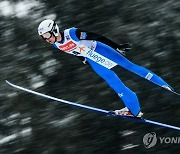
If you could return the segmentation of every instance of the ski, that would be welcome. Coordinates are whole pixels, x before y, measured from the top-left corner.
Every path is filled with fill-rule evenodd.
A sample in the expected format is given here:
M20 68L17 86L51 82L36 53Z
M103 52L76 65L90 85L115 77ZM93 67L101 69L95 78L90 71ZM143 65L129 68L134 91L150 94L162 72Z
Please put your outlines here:
M165 89L170 92L176 95L176 96L180 96L180 92L179 94L178 92L169 90L163 87L161 88Z
M176 96L180 96L180 93L177 92L173 90L168 90L167 88L163 87L160 85L152 81L151 82L153 83L161 88L162 88L168 91L169 92L170 92L176 95Z
M170 91L173 93L178 96L180 96L180 93L174 92L176 91Z
M77 107L92 111L101 113L102 114L114 117L126 119L134 121L148 124L155 125L163 127L172 129L180 131L180 127L178 127L162 123L150 120L137 118L135 117L131 117L116 115L111 111L106 110L98 108L85 105L80 104L73 102L61 99L54 97L41 93L25 88L22 87L14 84L6 80L6 83L11 86L17 89L33 94L48 99L61 103L66 104L68 105Z

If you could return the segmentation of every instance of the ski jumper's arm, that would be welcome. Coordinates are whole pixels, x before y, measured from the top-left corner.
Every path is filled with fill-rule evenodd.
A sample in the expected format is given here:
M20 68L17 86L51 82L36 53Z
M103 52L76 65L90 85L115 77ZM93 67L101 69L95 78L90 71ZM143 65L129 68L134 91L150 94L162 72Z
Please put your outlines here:
M76 36L81 40L95 40L103 43L109 46L122 54L125 55L125 52L129 51L130 49L131 51L131 47L132 45L128 43L122 44L118 44L111 40L101 35L94 33L86 31L81 29L77 29L76 32Z

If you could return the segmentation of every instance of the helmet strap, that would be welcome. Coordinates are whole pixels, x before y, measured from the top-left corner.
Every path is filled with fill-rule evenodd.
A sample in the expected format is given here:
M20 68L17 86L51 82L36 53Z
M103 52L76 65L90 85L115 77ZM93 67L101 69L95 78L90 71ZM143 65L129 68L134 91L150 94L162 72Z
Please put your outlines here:
M55 43L57 40L57 38L53 32L52 33L52 34L55 38Z

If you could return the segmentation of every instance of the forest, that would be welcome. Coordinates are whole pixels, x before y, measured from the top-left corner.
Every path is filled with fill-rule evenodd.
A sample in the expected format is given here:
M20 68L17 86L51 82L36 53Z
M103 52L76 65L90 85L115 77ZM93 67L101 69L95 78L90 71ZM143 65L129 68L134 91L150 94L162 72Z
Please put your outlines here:
M149 1L141 0L90 0L68 0L64 1L32 0L0 0L0 34L1 38L0 47L0 154L109 154L139 154L143 153L170 154L177 153L180 149L179 143L161 143L158 137L180 137L179 131L164 128L157 126L139 123L132 121L105 116L100 114L48 100L10 87L4 80L8 80L18 85L55 97L82 104L107 110L114 110L123 108L124 104L115 92L109 87L107 83L92 70L89 65L85 65L75 56L66 54L47 43L38 35L37 29L40 22L45 19L51 19L56 21L61 31L67 28L74 27L80 28L106 37L119 44L128 43L132 43L132 50L127 53L126 58L136 64L140 65L149 69L157 74L173 87L175 91L180 92L180 54L179 50L180 46L180 1L176 0L153 0ZM126 86L136 93L139 99L144 118L180 127L180 99L170 92L128 71L121 67L117 67L115 71ZM143 142L143 138L146 134L151 132L155 132L158 138L157 144L150 148L146 148Z

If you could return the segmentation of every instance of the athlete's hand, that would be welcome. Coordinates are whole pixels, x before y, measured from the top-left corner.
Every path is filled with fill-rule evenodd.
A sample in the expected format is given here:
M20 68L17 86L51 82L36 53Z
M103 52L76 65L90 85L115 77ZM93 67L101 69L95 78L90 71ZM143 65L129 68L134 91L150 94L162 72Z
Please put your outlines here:
M131 50L132 46L132 44L128 43L124 43L126 44L120 44L118 48L121 50L126 51L127 52Z
M119 44L119 46L116 50L120 53L125 56L126 54L126 52L130 51L132 47L132 44L126 43L124 44Z

